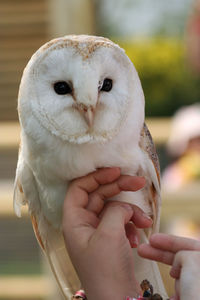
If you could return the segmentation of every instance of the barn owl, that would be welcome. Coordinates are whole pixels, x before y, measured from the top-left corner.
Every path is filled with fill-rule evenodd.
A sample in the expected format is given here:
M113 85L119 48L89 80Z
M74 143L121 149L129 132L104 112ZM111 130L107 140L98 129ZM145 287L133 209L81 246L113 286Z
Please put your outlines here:
M87 174L99 168L117 166L121 168L122 174L146 176L146 187L142 190L135 192L123 192L113 199L130 203L136 205L153 218L152 232L158 231L160 214L160 187L159 166L157 157L150 133L144 122L144 97L141 85L136 69L123 50L116 44L106 38L84 35L76 36L72 35L55 39L45 44L33 55L24 71L20 85L18 101L18 109L21 128L21 142L14 189L14 209L19 217L21 205L28 204L32 222L36 237L47 256L53 272L66 299L70 298L72 293L81 287L79 279L68 256L64 243L61 225L63 201L69 184L71 180ZM151 281L156 291L165 296L165 290L156 263L140 258L135 250L133 254L136 266L136 277L140 280L147 278ZM148 240L149 233L142 231L143 240Z

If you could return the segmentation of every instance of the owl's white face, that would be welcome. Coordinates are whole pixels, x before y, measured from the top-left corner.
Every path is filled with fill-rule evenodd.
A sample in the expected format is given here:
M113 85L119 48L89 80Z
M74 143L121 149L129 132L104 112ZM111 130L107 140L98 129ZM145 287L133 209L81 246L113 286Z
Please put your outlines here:
M115 136L126 119L130 109L130 104L133 100L134 90L136 85L134 68L127 57L119 47L97 47L94 51L88 52L87 43L82 43L78 48L72 45L54 45L42 52L31 67L31 88L34 96L29 99L33 113L38 120L48 131L64 140L75 143L95 142L97 141L104 142Z

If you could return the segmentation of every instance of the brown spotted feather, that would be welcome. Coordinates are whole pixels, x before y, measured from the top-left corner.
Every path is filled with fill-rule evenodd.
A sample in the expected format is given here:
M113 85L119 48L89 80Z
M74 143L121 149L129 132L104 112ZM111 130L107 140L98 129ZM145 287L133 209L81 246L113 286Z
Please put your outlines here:
M158 179L160 185L160 168L159 161L155 146L150 132L145 122L141 132L139 146L140 144L141 149L147 153L148 153L149 157L152 161L155 168L155 169Z

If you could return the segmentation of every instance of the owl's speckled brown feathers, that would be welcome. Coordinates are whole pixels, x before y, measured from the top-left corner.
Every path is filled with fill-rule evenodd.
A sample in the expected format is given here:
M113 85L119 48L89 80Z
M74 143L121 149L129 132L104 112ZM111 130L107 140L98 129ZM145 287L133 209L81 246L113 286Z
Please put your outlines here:
M153 163L155 167L155 168L159 183L160 185L160 168L159 161L155 146L150 132L147 126L145 122L141 132L141 136L139 144L142 149L149 154L149 156Z

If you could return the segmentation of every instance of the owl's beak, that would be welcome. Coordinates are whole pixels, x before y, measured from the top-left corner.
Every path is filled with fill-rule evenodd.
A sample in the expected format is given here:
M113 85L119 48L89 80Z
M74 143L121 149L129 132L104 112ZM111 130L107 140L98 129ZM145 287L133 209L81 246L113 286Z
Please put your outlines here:
M84 110L84 116L85 120L89 127L91 127L93 125L94 117L94 108L92 107L88 107L87 110Z

